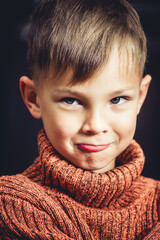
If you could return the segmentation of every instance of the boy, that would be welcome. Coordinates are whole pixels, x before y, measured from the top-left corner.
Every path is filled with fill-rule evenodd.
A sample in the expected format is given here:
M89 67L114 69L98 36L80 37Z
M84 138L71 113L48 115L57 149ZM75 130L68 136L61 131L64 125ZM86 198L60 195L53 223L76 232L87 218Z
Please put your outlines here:
M38 136L39 156L29 168L24 172L15 176L6 176L0 178L0 206L1 210L0 219L0 233L1 239L111 239L159 239L160 235L159 220L160 182L140 176L144 163L144 157L142 149L133 139L136 126L136 120L146 96L151 79L149 75L142 77L146 58L146 39L138 18L137 14L125 0L42 0L38 3L32 18L28 43L28 58L32 80L24 75L20 80L20 88L23 99L33 117L42 118L44 129L40 131Z

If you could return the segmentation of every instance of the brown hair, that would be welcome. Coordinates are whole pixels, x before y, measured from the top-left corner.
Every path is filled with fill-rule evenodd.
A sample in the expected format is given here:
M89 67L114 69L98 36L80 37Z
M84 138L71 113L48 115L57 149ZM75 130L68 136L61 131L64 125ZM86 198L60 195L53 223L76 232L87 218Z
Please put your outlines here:
M138 64L142 73L143 71L146 59L146 39L137 14L136 12L127 1L123 0L40 0L36 7L32 18L28 41L28 58L29 66L32 78L37 82L40 75L42 73L45 78L50 70L56 75L64 73L70 67L73 71L73 82L78 82L83 81L89 77L109 59L113 45L118 44L119 53L126 53L129 57L130 61L130 65Z

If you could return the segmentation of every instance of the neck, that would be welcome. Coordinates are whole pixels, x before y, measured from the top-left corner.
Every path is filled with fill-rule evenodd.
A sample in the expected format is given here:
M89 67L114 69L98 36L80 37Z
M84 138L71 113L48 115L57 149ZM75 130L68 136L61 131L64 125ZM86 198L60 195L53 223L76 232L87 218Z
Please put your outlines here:
M41 130L38 138L39 148L41 163L41 168L43 179L43 184L49 186L53 188L57 188L64 192L73 198L77 201L83 204L94 207L99 207L101 208L108 205L115 197L120 195L126 190L130 188L133 182L138 178L142 171L144 163L144 157L143 152L138 144L133 140L131 144L127 148L117 159L119 166L105 173L96 173L84 170L75 166L70 163L59 154L53 147L49 141L44 131L45 130Z

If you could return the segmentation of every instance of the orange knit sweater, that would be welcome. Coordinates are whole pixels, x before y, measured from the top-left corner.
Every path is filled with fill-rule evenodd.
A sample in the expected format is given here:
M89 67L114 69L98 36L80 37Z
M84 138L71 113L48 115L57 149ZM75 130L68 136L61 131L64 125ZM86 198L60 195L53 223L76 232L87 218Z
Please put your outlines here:
M43 239L67 240L71 239L80 240L100 240L111 239L119 240L146 239L160 239L160 231L158 215L158 207L160 195L160 182L140 176L144 163L144 157L143 152L138 144L133 140L130 145L117 159L118 165L115 169L102 174L92 173L76 167L67 161L55 151L46 136L44 130L40 130L38 140L40 157L37 158L33 164L24 173L13 176L5 176L0 178L0 239Z

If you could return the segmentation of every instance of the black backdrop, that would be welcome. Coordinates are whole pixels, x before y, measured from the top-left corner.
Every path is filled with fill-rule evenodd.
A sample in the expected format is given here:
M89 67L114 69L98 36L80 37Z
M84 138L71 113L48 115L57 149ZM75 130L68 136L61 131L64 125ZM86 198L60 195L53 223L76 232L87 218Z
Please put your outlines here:
M1 55L2 65L1 83L0 85L1 93L0 97L1 101L1 113L0 136L1 140L0 149L1 156L0 161L0 175L20 173L30 165L38 154L37 145L37 134L42 125L40 120L36 120L30 115L23 102L19 90L19 79L23 74L28 75L28 71L26 59L26 36L30 14L34 6L34 0L11 0L1 4L2 26L3 34L1 35L2 41ZM160 180L160 158L159 154L160 142L160 99L159 95L160 91L160 1L148 0L130 0L130 3L135 7L139 14L144 29L148 39L148 61L146 67L146 72L152 75L152 81L147 99L138 118L137 130L135 137L142 147L146 157L146 162L143 175Z

